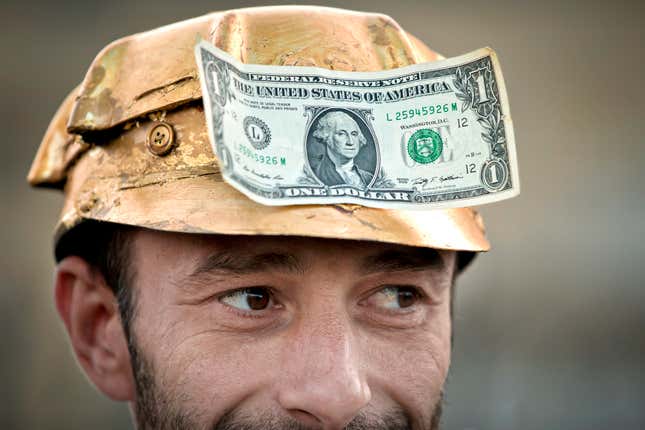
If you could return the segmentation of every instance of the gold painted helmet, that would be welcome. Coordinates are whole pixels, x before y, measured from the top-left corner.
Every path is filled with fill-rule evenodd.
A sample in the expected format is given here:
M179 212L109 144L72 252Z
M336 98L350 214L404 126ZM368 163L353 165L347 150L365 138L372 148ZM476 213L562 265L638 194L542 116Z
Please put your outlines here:
M210 14L118 40L101 51L92 64L82 84L71 92L54 117L45 135L28 176L31 185L64 189L65 201L55 238L57 244L65 234L85 220L95 220L177 232L252 235L291 235L389 242L407 245L466 251L486 251L489 247L481 218L474 209L410 210L375 209L356 205L311 205L271 207L255 203L224 182L209 142L193 48L201 37L243 62L270 65L314 66L347 71L376 71L441 59L439 55L402 29L393 19L384 15L318 7L287 6L242 9Z

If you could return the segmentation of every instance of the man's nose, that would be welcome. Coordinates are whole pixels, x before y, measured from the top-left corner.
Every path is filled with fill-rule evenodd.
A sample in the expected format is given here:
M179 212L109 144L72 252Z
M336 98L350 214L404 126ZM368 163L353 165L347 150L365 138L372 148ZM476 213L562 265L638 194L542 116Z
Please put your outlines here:
M283 356L282 369L278 390L278 401L284 410L304 425L319 426L326 430L341 429L347 425L371 399L370 390L361 367L356 344L348 318L338 315L328 315L314 323L308 322L295 327ZM311 321L311 314L306 319Z

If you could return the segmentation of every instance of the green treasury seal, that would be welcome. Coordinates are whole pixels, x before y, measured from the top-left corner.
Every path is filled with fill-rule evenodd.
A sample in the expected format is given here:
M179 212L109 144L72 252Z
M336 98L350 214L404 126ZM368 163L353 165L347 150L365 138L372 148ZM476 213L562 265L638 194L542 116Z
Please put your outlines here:
M427 164L433 162L441 155L443 148L443 143L440 135L435 131L428 129L420 129L413 134L408 141L407 149L410 156L415 161L423 164Z

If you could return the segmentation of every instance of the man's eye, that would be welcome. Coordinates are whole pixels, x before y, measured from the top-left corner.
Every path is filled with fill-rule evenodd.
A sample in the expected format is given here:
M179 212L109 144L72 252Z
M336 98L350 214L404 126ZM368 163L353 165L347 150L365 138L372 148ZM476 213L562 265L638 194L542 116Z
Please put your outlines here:
M389 286L383 288L370 296L367 300L368 305L389 309L401 309L408 308L418 303L421 297L420 294L416 288L408 286Z
M234 291L218 298L220 301L225 304L240 310L249 311L258 311L266 309L271 304L271 294L268 288L262 287L251 287Z

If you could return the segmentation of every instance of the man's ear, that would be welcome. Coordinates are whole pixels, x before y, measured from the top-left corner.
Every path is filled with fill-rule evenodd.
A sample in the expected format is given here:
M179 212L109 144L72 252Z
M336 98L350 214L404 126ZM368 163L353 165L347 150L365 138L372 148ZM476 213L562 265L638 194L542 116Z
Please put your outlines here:
M64 323L70 338L72 347L79 362L92 383L105 394L115 400L130 401L135 399L135 389L126 337L122 327L117 301L113 293L98 270L80 257L71 256L63 259L57 266L55 281L55 299L57 310Z

